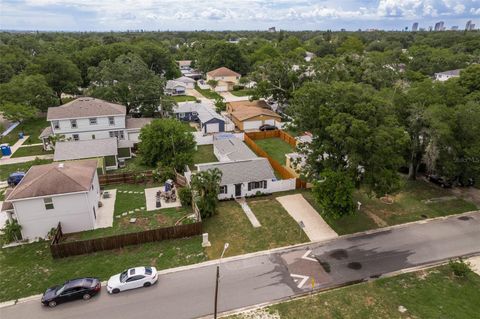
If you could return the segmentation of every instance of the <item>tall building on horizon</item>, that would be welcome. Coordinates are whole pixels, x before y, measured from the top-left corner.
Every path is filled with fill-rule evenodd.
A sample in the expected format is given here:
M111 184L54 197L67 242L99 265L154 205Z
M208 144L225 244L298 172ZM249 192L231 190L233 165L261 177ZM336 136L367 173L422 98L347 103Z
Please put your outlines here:
M445 29L444 26L444 21L440 21L436 23L434 29L434 31L443 31Z
M413 23L412 30L414 32L418 31L418 28L419 24L420 23L417 22Z
M268 29L268 33L269 32L273 33L276 32L276 27L269 27Z
M475 26L474 22L473 24L472 21L473 20L468 20L470 21L467 21L465 29L466 31L470 31L474 30Z

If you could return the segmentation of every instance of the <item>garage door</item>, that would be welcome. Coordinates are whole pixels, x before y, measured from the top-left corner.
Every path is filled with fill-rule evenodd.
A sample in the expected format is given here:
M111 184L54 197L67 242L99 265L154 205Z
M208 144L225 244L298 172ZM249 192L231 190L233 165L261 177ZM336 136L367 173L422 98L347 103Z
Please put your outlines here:
M228 86L216 86L215 89L216 92L224 92L228 91Z
M219 132L219 123L209 123L211 124L206 124L206 133L212 133Z
M273 119L269 119L271 120L265 120L264 123L267 124L271 125L275 125L275 120Z
M250 130L257 129L257 131L262 124L262 121L247 121L243 122L243 129L246 130Z

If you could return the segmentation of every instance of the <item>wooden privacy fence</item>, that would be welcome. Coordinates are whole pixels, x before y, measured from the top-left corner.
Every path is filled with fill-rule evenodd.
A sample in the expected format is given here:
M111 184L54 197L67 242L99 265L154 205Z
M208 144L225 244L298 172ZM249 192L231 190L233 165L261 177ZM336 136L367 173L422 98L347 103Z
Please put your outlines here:
M153 175L153 171L144 171L142 172L129 172L114 174L105 174L99 176L99 184L102 186L109 184L120 184L127 183L131 184L140 183L151 180Z
M59 258L92 253L100 251L116 249L131 245L141 244L151 242L188 237L202 234L202 222L155 229L137 232L110 236L85 240L69 242L61 242L62 234L57 241L52 240L50 246L50 250L53 258ZM59 230L61 235L61 225L59 224L54 238L56 238Z
M244 137L244 141L258 156L263 157L267 159L274 170L279 173L282 179L287 179L296 178L296 189L302 189L307 188L307 182L302 180L298 178L282 165L277 161L270 156L261 148L255 143L251 136L251 135L256 139L260 139L276 137L282 138L286 142L285 138L289 139L289 144L292 145L290 142L295 143L295 139L288 134L282 131L277 130L273 131L255 132L250 133L246 133Z
M289 144L294 148L296 147L296 139L287 133L281 130L270 130L272 131L267 131L253 132L245 133L247 136L253 140L265 139L270 138L279 138Z

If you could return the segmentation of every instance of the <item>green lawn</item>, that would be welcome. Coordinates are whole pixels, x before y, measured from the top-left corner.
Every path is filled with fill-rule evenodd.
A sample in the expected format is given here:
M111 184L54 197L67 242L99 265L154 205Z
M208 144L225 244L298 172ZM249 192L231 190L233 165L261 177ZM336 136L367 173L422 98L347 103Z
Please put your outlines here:
M249 96L253 94L254 90L250 89L239 89L241 90L236 90L230 91L231 94L235 96L241 97L242 96Z
M87 255L77 256L53 260L50 253L48 242L39 242L12 248L0 249L0 302L41 293L48 287L61 283L69 279L87 276L96 276L106 281L110 276L130 267L142 265L150 265L162 269L170 268L205 261L206 257L201 246L201 235L190 238L164 241L126 247L121 249L100 252Z
M293 219L283 208L279 202L269 197L259 197L257 198L248 199L248 204L259 221L262 226L257 228L253 227L238 203L234 201L224 201L219 203L218 209L218 213L212 217L204 219L204 232L209 232L209 239L212 246L206 249L206 253L210 259L219 258L225 242L229 242L230 245L225 256L232 256L300 243L308 241L308 238Z
M66 240L79 240L102 237L133 232L146 230L163 227L173 226L179 219L191 213L191 207L169 208L146 212L146 203L144 189L147 188L157 187L161 184L151 184L147 185L139 184L135 185L131 184L124 184L120 185L108 185L105 189L117 189L114 213L113 227L92 230L68 235ZM137 222L133 224L128 221L133 217L137 218ZM133 211L135 212L123 217L122 213ZM131 191L133 193L125 193ZM115 216L121 216L118 218Z
M217 93L209 89L202 89L197 85L195 85L195 89L206 98L211 99L215 99L219 98L222 99L222 96L221 96Z
M46 151L44 150L42 145L37 145L33 146L24 146L19 148L12 154L11 158L30 156L35 156L40 155L53 154L53 150L51 151Z
M26 121L17 126L16 128L5 137L1 138L0 144L7 143L11 145L18 141L18 134L23 131L25 135L30 135L29 139L23 144L33 144L42 142L38 137L41 133L45 127L49 126L49 122L46 121L46 118L39 118Z
M183 122L182 120L182 124L186 127L186 129L191 132L195 132L198 131L194 128L196 127L192 127L189 122Z
M419 220L425 218L431 218L461 213L478 209L476 205L462 199L454 199L433 203L426 203L425 200L444 197L452 196L449 190L443 189L420 179L416 181L405 181L404 189L395 196L395 200L393 204L387 204L378 199L370 198L363 192L357 192L357 200L363 203L363 209L370 211L382 219L389 225L394 225Z
M448 266L441 266L430 270L411 273L360 284L285 302L265 308L266 313L279 315L275 318L285 319L344 318L366 319L375 318L381 319L400 318L447 318L452 319L477 318L480 311L480 277L471 271L465 278L455 277ZM228 318L234 319L254 318L242 314ZM398 311L399 305L404 307L408 310L403 314Z
M196 97L192 96L185 95L183 96L172 96L173 100L178 103L179 102L196 101Z
M4 181L5 180L7 179L10 174L17 171L21 171L26 172L30 167L34 165L38 165L50 163L52 162L52 160L48 160L36 159L36 160L28 162L15 164L1 165L0 168L0 180Z
M132 157L131 159L127 159L125 162L125 166L126 167L115 170L107 171L108 174L116 174L126 172L143 172L143 171L155 169L155 167L151 167L142 163L141 157Z
M285 166L286 160L285 154L294 152L294 148L292 148L290 144L287 143L280 138L269 138L256 140L254 142L261 148L266 152L273 158L281 164Z
M213 162L217 162L218 160L215 156L213 152L213 145L199 145L201 146L197 146L197 149L193 157L193 163L196 164L206 163ZM195 165L191 165L190 168L192 170L196 169Z

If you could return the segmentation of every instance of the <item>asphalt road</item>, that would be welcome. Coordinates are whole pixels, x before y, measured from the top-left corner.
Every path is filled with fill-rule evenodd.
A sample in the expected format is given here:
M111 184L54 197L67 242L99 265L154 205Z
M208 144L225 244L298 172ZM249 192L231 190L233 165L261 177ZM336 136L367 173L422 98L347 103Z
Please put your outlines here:
M367 234L340 237L325 243L313 243L299 247L284 249L239 259L231 258L224 259L220 266L221 272L219 303L219 312L227 311L296 295L311 290L313 282L316 289L335 286L343 283L377 277L381 274L449 259L455 257L480 253L480 212L398 227ZM45 318L116 318L194 318L210 315L213 311L214 289L216 266L199 264L192 269L170 272L161 276L157 285L115 295L108 295L105 290L98 296L88 301L78 301L60 305L53 309L42 307L37 299L6 307L0 309L0 319Z

